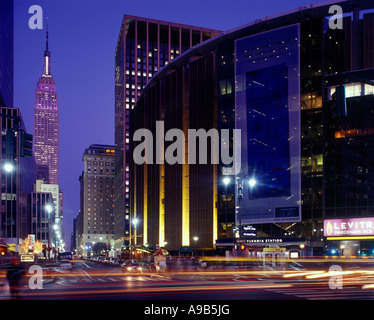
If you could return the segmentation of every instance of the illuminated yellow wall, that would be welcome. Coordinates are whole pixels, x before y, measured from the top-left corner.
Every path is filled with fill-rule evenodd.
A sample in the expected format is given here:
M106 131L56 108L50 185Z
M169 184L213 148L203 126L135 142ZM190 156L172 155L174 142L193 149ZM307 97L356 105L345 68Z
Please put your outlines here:
M189 118L189 110L188 101L185 99L183 107L183 130L185 138L185 160L182 166L182 246L190 246L190 224L189 203L190 199L189 186L189 175L188 152L188 140Z
M147 199L148 193L147 174L147 164L144 164L144 196L143 215L143 245L146 245L148 241L147 234Z
M132 218L135 218L136 218L137 214L136 209L136 194L137 196L136 187L136 166L134 166L134 185L133 187L135 191L133 194L134 199L133 204L133 217L130 216L130 229L129 227L130 235L130 243L136 244L136 240L135 238L133 243L132 238Z
M164 174L164 164L162 164L158 167L160 168L159 189L159 240L159 245L162 247L165 241L165 218L164 213L165 215L164 202L165 195Z
M214 164L213 167L213 201L212 205L213 211L213 218L212 220L213 224L212 229L213 227L213 240L212 238L213 248L216 241L218 238L218 179L218 165ZM217 103L216 99L214 99L213 116L214 114L213 123L214 128L218 128L217 119ZM216 147L218 150L219 146L218 145L214 145L214 152L215 154L217 152ZM215 82L215 88L214 92L217 92L217 82Z
M182 168L182 223L182 245L185 246L189 246L190 242L190 225L189 221L190 217L189 212L189 169L188 164L184 164Z
M212 225L213 231L213 238L212 240L213 246L218 238L218 210L217 206L218 196L217 175L218 165L213 165L213 204L212 202L213 210L213 227Z

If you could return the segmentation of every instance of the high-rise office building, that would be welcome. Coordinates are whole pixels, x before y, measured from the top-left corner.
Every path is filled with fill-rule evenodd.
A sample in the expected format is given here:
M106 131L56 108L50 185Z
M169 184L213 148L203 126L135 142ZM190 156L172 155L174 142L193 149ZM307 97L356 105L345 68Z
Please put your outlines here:
M63 212L62 208L63 200L63 195L60 189L59 185L48 184L41 180L37 180L35 184L35 189L34 187L36 193L46 193L51 194L53 205L53 222L51 218L51 223L55 231L61 234L64 234L63 221ZM63 240L63 236L59 238L56 238L53 244L56 247L60 245Z
M51 55L48 46L48 30L47 28L46 39L46 48L44 54L44 70L42 75L37 84L34 114L34 155L37 166L37 172L38 178L48 183L57 185L59 181L58 171L59 161L59 117L57 95L55 83L51 73ZM48 166L48 178L46 173Z
M13 46L14 42L14 5L13 0L2 0L0 3L0 55L0 106L13 107L13 90L14 78L13 74L14 58L14 50Z
M0 123L0 129L1 133L0 148L0 238L7 243L10 251L19 251L19 246L30 231L30 223L28 207L28 196L32 191L33 185L35 182L35 160L31 157L32 153L32 136L26 133L26 129L22 117L20 109L13 108L14 100L14 0L4 0L0 2Z
M124 15L115 55L115 183L114 208L116 243L116 248L121 248L122 244L129 243L130 233L129 229L130 223L130 168L129 164L130 120L130 110L134 108L143 88L156 73L171 61L190 48L221 33L221 31L138 17L128 15Z
M9 246L11 251L18 251L20 245L30 231L30 227L28 215L28 195L32 192L35 181L35 160L31 157L25 157L21 156L26 152L31 153L31 148L25 151L25 136L32 136L25 133L25 126L19 109L2 107L0 110L0 129L1 133L0 148L0 161L1 165L0 174L0 195L1 199L0 212L0 236Z
M35 240L40 241L44 245L49 247L53 247L57 248L58 246L57 238L53 228L55 219L55 214L56 212L54 204L53 206L54 201L52 193L48 192L35 191L30 194L29 202L30 208L30 225L29 234L35 235Z
M114 236L113 201L114 177L114 147L105 145L91 145L85 151L83 156L84 170L80 179L81 191L81 219L82 224L81 229L82 234L79 234L80 244L86 250L80 251L86 256L96 243L105 243L108 247L113 248Z

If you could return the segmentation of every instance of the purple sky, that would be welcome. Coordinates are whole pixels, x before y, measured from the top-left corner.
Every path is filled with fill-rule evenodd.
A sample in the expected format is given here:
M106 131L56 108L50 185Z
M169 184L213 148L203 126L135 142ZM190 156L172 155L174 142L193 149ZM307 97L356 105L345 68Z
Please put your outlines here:
M245 0L216 1L208 0L191 0L187 1L173 0L36 0L32 2L28 0L15 0L15 65L14 100L15 106L20 108L28 131L33 134L33 110L35 102L35 91L37 82L43 71L43 56L45 48L45 30L31 30L28 26L28 21L31 16L28 12L30 5L41 5L44 17L48 17L49 29L49 49L51 53L51 70L57 86L60 121L60 185L64 193L64 209L65 239L70 249L70 235L72 231L72 220L77 216L79 208L79 184L78 179L83 169L82 156L85 148L92 144L114 144L114 54L123 14L127 14L191 25L222 30L235 28L259 18L296 8L303 5L310 4L312 0L263 0L259 1Z

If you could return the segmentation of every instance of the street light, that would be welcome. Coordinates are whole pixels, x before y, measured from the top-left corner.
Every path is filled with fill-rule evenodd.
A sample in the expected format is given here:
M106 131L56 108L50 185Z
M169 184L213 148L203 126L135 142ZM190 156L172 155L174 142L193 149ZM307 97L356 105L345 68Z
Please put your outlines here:
M53 210L53 206L51 204L47 204L46 203L45 208L48 214L49 213L50 214Z
M252 188L256 186L257 182L255 178L252 177L249 181L250 182L248 182L250 187Z
M244 193L244 182L246 179L251 173L247 173L241 180L241 184L240 181L237 181L237 192L238 206L240 211L238 225L239 223L239 240L241 237L241 226L242 222L241 201L243 199ZM249 190L251 191L257 184L257 180L253 175L249 178L248 182Z
M133 226L134 224L134 247L137 243L137 224L139 223L139 219L135 217L134 218L132 221Z
M53 210L53 206L51 204L47 203L45 206L45 208L46 212L50 215ZM51 229L50 227L51 225L49 220L48 225L48 247L50 247L51 235ZM59 232L57 234L57 238L60 239ZM49 252L49 259L50 257L50 250Z
M226 187L231 181L231 179L230 178L226 176L226 177L223 178L223 182L225 185Z
M5 162L7 163L4 163L3 167L5 171L5 172L10 173L15 169L15 165L14 167L13 163L9 162Z
M138 218L134 218L132 222L135 227L136 227L137 223L138 225L139 219Z

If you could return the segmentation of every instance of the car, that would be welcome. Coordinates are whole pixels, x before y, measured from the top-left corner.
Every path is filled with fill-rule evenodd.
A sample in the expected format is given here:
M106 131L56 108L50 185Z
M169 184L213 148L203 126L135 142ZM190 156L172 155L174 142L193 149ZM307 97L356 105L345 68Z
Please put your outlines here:
M121 268L122 272L126 272L141 273L143 272L143 268L142 267L139 263L130 261L127 261L121 265Z
M73 266L71 262L68 260L61 260L60 267L61 269L68 270L72 270Z
M121 266L123 264L123 260L119 259L117 259L116 262L116 266Z
M110 260L110 264L116 266L121 265L119 264L121 261L119 259L115 258L111 258Z
M113 258L113 260L111 260L111 264L115 266L120 266L124 263L123 262L121 259Z
M110 258L108 257L104 257L102 261L103 263L108 264L110 260Z

